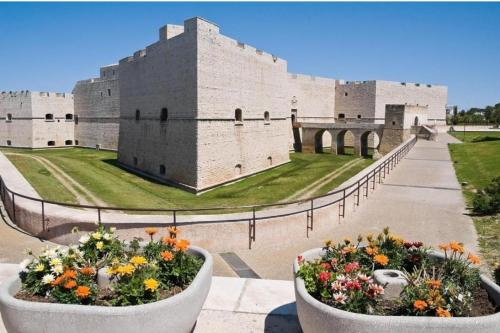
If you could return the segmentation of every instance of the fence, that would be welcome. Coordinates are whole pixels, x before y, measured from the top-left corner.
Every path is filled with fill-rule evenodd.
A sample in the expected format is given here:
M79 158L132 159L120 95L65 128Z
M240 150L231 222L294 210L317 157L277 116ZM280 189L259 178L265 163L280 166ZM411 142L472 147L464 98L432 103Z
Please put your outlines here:
M229 207L189 208L184 209L170 208L166 209L156 208L131 208L84 205L57 202L35 198L16 192L7 187L4 181L0 175L0 196L10 218L15 224L19 226L17 212L20 208L16 204L16 198L21 198L40 205L37 213L40 215L40 230L44 232L49 230L48 220L46 216L46 205L74 208L93 212L99 223L103 223L103 212L163 213L161 225L169 226L224 223L233 222L243 222L248 223L248 248L252 249L252 244L256 239L257 221L274 219L297 215L305 213L306 218L305 225L306 236L309 237L309 232L314 229L314 218L316 210L338 204L338 218L344 218L346 213L346 200L353 195L354 205L359 206L361 196L368 197L370 188L374 191L376 183L380 184L393 169L411 149L418 139L414 137L398 148L398 149L383 157L382 161L365 175L353 183L347 186L322 195L299 200L277 203L257 205Z

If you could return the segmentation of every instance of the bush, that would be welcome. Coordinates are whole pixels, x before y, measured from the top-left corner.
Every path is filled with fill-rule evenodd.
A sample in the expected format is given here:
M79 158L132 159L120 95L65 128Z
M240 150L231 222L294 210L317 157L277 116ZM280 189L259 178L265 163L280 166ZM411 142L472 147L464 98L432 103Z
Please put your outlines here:
M475 195L473 201L473 210L475 213L487 215L492 214L496 214L500 212L500 177L495 177L489 185L485 187L483 191L478 191Z

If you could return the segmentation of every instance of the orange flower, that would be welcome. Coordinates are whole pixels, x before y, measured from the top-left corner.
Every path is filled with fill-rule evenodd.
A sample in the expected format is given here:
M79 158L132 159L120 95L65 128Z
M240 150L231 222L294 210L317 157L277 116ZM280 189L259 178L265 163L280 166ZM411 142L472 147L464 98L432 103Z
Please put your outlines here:
M62 276L57 277L52 283L52 286L56 286L60 284L64 278L64 276L60 275Z
M95 275L96 272L95 271L92 267L84 267L80 269L80 273L84 275L88 275L90 276Z
M175 246L177 241L176 240L175 238L168 237L164 237L162 241L163 241L164 244L172 246Z
M429 286L433 289L437 289L440 288L441 284L442 283L438 280L428 280L427 279L426 284Z
M87 298L90 294L90 288L86 286L78 286L78 287L75 292L76 296L81 299L83 299Z
M471 253L469 253L467 258L472 264L479 265L480 263L480 259L478 257Z
M176 237L180 232L180 231L177 227L173 226L174 227L168 227L167 230L169 231L171 239L172 238L176 238Z
M173 259L174 255L173 256L172 252L168 251L165 251L161 252L161 257L162 255L163 260L167 261L171 261Z
M369 255L374 255L378 253L378 248L376 247L367 247L366 249L365 247L365 252Z
M459 252L457 253L463 254L464 252L464 248L460 243L453 241L454 242L450 242L449 245L452 251L455 252Z
M144 229L146 233L150 236L151 236L155 235L158 231L158 229L153 227L149 227Z
M186 251L188 248L190 244L191 243L187 240L179 240L175 246L177 251Z
M436 311L437 316L440 317L451 317L451 313L447 310L443 309L444 308L439 307Z
M342 250L342 254L346 255L344 254L355 253L356 251L356 247L351 245L349 246L345 246Z
M67 270L63 273L63 277L69 279L76 279L77 273L75 270Z
M428 305L425 301L421 300L416 300L414 303L414 310L417 311L422 311L426 309Z
M450 250L451 248L449 244L440 244L438 245L441 250L446 251Z
M378 254L380 255L375 255L373 258L374 261L379 264L383 266L386 266L388 264L389 260L387 256L382 254Z
M71 289L77 286L77 284L75 280L69 280L64 286L65 289Z

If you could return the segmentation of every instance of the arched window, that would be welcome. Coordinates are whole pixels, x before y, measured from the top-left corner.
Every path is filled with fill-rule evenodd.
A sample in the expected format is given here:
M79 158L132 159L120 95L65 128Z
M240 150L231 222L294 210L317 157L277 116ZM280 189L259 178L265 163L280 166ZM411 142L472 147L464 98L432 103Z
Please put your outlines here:
M270 121L270 115L268 111L265 111L264 114L264 119L265 123L269 123Z
M47 145L50 146L55 146L55 141L48 141Z
M140 120L140 110L138 109L136 109L135 114L135 120L138 121Z
M235 121L238 122L242 122L242 110L238 108L238 109L235 110Z
M73 119L73 114L69 114L69 113L65 115L65 119L68 121L72 121Z
M161 110L160 121L163 122L164 122L168 120L168 109L166 108L162 108Z
M237 164L235 167L235 174L237 175L241 175L242 171L242 167L241 164Z
M272 166L272 157L270 156L267 157L268 165L271 166Z
M45 120L48 121L54 120L54 118L53 114L48 113L48 114L45 115Z

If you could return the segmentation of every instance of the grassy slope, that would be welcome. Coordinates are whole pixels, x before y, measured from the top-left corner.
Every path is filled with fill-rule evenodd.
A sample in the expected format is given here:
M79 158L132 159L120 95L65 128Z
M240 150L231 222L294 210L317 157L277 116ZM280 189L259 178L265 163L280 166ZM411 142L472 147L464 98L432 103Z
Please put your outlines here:
M70 192L40 163L32 158L20 156L9 156L10 160L16 167L27 179L42 198L53 201L60 201L70 203L78 203L76 197Z
M72 177L110 205L124 207L142 207L161 208L182 207L186 208L199 207L248 205L276 202L283 199L317 179L329 173L333 170L354 159L354 156L337 156L329 154L291 154L292 162L269 171L264 172L235 183L215 189L199 196L171 187L148 180L125 171L116 166L116 153L86 149L64 149L62 150L41 150L33 151L17 150L17 152L33 154L45 157L56 164ZM358 167L355 171L346 172L333 182L340 184L362 168ZM322 188L317 194L325 193L332 188ZM367 160L362 163L363 167L370 164L372 160Z
M462 187L466 198L469 204L472 200L474 191L482 188L488 184L494 176L500 176L500 141L470 143L473 138L480 136L500 137L500 132L466 132L465 139L465 143L449 145L450 151L454 164L457 176L460 182L466 182L469 184ZM473 217L474 223L479 236L479 243L483 257L492 268L495 263L500 262L500 216ZM464 139L463 133L457 132L451 134L461 140Z

